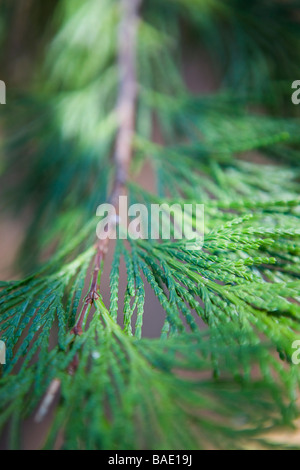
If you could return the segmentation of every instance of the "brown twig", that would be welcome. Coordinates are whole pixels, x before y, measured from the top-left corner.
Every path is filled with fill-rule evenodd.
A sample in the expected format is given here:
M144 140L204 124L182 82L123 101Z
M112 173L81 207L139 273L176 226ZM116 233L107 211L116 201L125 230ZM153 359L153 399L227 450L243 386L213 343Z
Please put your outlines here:
M119 197L126 192L126 185L132 153L132 143L135 127L135 121L137 90L136 69L135 65L136 47L136 35L138 23L138 11L142 0L122 0L122 21L120 26L119 39L119 52L118 56L119 72L119 94L116 108L118 123L118 131L115 144L114 160L115 170L115 177L110 195L108 200L114 207L117 214ZM105 239L98 240L91 286L87 295L85 301L81 314L75 326L72 331L75 335L80 335L82 331L83 322L90 307L99 296L99 285L98 283L101 266L107 252L110 238L110 232L108 232Z
M132 155L132 144L135 127L135 122L137 91L136 69L135 65L136 47L136 36L138 24L138 14L140 5L143 0L121 0L122 14L122 19L119 32L118 60L119 68L119 92L116 109L118 124L118 130L115 143L114 157L115 173L113 185L108 199L109 203L113 205L117 214L119 197L126 192L126 183L128 179L129 168ZM99 239L97 243L93 274L90 288L85 298L83 307L75 326L70 332L76 336L82 334L84 321L89 312L90 308L99 296L99 275L103 261L107 252L110 238L108 232L105 239ZM55 397L59 393L60 387L60 381L55 378L50 385L36 415L36 420L40 421L47 413ZM78 356L75 357L68 369L70 374L75 373L78 366Z

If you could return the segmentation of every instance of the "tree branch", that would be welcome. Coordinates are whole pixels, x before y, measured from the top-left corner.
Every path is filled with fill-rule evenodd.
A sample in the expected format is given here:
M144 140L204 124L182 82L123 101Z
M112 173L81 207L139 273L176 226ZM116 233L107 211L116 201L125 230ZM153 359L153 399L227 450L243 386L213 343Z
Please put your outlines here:
M122 19L119 32L118 60L119 68L119 93L116 110L118 122L118 130L115 144L114 155L115 175L111 192L108 199L118 214L118 201L120 196L126 193L126 183L128 179L129 168L132 155L132 144L135 127L136 104L137 94L136 61L136 37L139 19L138 14L142 0L121 0L122 14ZM110 238L110 232L107 232L105 240L99 240L97 244L97 250L94 263L94 268L91 286L87 295L85 301L81 314L73 330L74 335L80 335L82 332L82 326L90 307L99 296L99 274L101 270L101 266L107 252Z
M115 175L108 201L114 206L117 214L119 197L126 192L126 185L128 178L129 168L132 155L132 142L135 129L135 122L137 91L137 85L135 61L136 53L136 37L139 17L138 14L142 0L121 0L122 16L119 32L118 53L119 75L119 92L117 102L116 110L118 122L118 129L115 144L114 155ZM84 321L88 315L91 307L96 299L99 298L99 275L103 261L107 252L110 238L110 233L106 233L106 238L97 242L93 273L91 286L85 298L83 307L81 313L75 326L70 332L75 335L81 335ZM41 422L48 412L50 407L60 390L60 380L54 379L50 385L35 416L35 421ZM70 374L74 374L78 366L78 355L76 354L73 360L69 365L68 369Z

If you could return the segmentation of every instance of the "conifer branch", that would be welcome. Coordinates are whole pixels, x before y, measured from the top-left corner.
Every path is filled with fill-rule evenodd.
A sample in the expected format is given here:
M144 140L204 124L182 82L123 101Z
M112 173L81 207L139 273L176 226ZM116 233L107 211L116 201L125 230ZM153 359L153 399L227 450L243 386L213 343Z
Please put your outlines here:
M118 54L119 74L119 93L116 110L118 123L118 130L115 145L114 156L115 176L110 195L108 199L109 203L113 205L117 214L117 206L119 198L126 190L126 185L132 153L132 142L135 126L135 122L137 91L137 85L135 59L136 53L136 36L138 24L138 12L142 0L122 0L122 20L120 25ZM97 244L93 275L90 289L86 297L83 308L77 323L72 331L76 335L81 335L83 322L87 315L91 306L99 297L99 275L102 263L107 252L110 237L108 232L106 238L99 240Z
M125 193L132 151L132 142L135 126L135 116L137 92L137 85L135 61L136 39L136 35L138 24L138 11L142 0L122 0L122 17L119 34L118 60L119 68L119 93L116 110L118 122L118 130L116 138L114 154L115 175L111 192L108 198L109 203L113 205L117 211L119 196ZM99 275L103 261L107 252L110 238L108 232L105 239L99 239L96 248L96 255L94 261L94 267L91 285L85 298L83 307L77 322L71 333L77 336L82 334L83 323L90 311L91 306L99 297ZM35 421L40 423L47 414L55 398L60 391L60 381L56 377L51 383L36 414ZM68 371L70 375L74 374L78 366L78 356L77 353L68 367Z
M0 283L0 335L6 349L6 364L0 365L0 434L9 431L9 448L20 448L21 422L33 414L38 424L55 411L44 448L57 448L58 436L63 437L62 449L149 449L247 448L274 426L291 424L298 413L296 400L300 384L298 343L300 331L299 128L297 106L289 110L291 77L298 74L300 36L292 17L296 2L271 4L268 0L253 2L229 0L223 9L221 0L212 3L184 0L145 2L134 0L78 2L70 9L68 0L61 0L53 9L55 22L45 40L47 52L38 67L47 73L46 84L22 89L1 114L4 165L0 175L10 208L32 207L19 266L32 274L18 281ZM110 268L108 306L103 305L101 275L108 250L114 251L109 241L119 222L119 197L130 192L131 200L152 211L153 205L177 207L170 221L170 235L167 239L118 241ZM224 85L214 94L190 95L184 83L190 79L190 54L198 48L197 36L212 62L220 65L219 77ZM194 227L198 224L191 208L200 203L206 205L203 247L187 248L186 239L175 239L180 225ZM141 166L151 157L156 179L155 195L129 180L133 149ZM93 208L103 202L111 203L115 213L97 240L94 234ZM3 57L18 10L0 7L6 17L0 43ZM37 46L29 37L20 61L8 56L7 69L13 73ZM32 4L32 21L49 20L50 0L45 0L41 11ZM163 146L151 141L153 113L162 134ZM160 311L147 308L148 291L152 292ZM160 339L148 338L150 320L157 330L152 333ZM55 245L56 255L39 265ZM122 262L127 285L124 291L120 270ZM138 9L143 8L137 43ZM149 216L148 227L163 227ZM112 153L110 174L107 157ZM118 314L123 306L122 325ZM268 47L275 40L276 49Z

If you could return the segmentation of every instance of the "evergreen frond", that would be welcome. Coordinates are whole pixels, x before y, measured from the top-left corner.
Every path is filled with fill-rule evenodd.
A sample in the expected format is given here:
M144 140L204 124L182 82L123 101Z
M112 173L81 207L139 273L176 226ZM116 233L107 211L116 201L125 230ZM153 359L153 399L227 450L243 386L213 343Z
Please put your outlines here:
M6 365L0 365L0 433L8 430L10 448L22 448L21 423L30 416L39 424L50 411L54 415L44 447L70 449L241 449L273 446L264 439L270 431L294 424L298 411L300 368L292 361L300 331L300 222L299 112L291 103L291 76L297 79L300 47L298 1L174 0L64 1L29 2L28 18L24 14L22 32L30 31L29 17L38 25L43 18L46 34L37 46L34 30L25 43L10 35L23 13L20 1L1 3L0 38L1 59L5 75L14 78L15 90L10 91L9 103L1 115L1 211L18 217L28 210L26 234L16 264L23 279L0 281L0 338L6 345ZM107 253L114 243L96 239L96 208L107 201L116 209L118 196L127 193L131 204L142 203L150 213L153 205L173 207L168 240L149 218L148 227L156 230L158 237L117 239L109 268ZM189 50L193 53L204 49L212 63L212 73L221 78L218 91L201 94L188 91L182 73ZM178 239L177 212L185 226L194 231L197 225L195 205L204 204L204 239ZM152 294L161 313L159 338L147 338L146 323L157 321L148 305ZM142 167L153 170L156 188L151 192L135 176ZM35 64L18 78L18 60ZM120 231L121 219L116 210L115 224ZM106 275L108 292L103 292ZM153 128L159 136L153 139Z

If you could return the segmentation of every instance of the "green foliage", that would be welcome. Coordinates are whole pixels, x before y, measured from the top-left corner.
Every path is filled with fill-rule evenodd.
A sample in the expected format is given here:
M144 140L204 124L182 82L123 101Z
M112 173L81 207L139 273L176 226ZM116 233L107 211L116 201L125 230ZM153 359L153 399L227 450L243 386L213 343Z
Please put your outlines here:
M53 379L60 382L60 397L45 446L53 449L62 434L64 449L157 449L242 448L262 442L262 434L281 425L291 425L298 412L296 405L300 378L299 367L292 364L293 342L300 337L300 277L299 120L295 110L277 111L285 98L283 69L296 74L299 57L299 30L290 14L299 2L173 0L144 2L138 39L137 62L139 89L132 173L149 161L156 175L157 193L153 195L131 181L128 185L131 203L205 204L205 234L203 247L187 250L185 240L158 240L117 241L110 273L110 305L104 305L101 295L92 307L80 338L70 333L82 308L94 252L96 206L105 201L113 167L110 156L116 130L115 102L118 83L116 35L120 16L118 2L91 0L86 2L62 0L50 22L53 36L47 49L46 59L35 71L36 80L26 96L15 94L1 121L4 131L2 178L5 206L18 215L27 203L33 210L19 265L31 273L22 280L0 283L0 338L7 343L7 365L0 368L0 431L8 424L11 448L20 448L20 422L36 413ZM228 88L207 96L191 96L184 86L180 71L180 50L189 46L183 31L189 26L194 44L200 39L213 57L223 57L218 66ZM161 338L147 340L143 327L149 286L163 309ZM163 136L164 146L153 143L151 139L153 113ZM125 294L120 293L120 262L125 264L127 277ZM195 225L194 215L185 215L190 226ZM76 363L76 371L71 375L69 366ZM21 174L12 186L12 174Z

